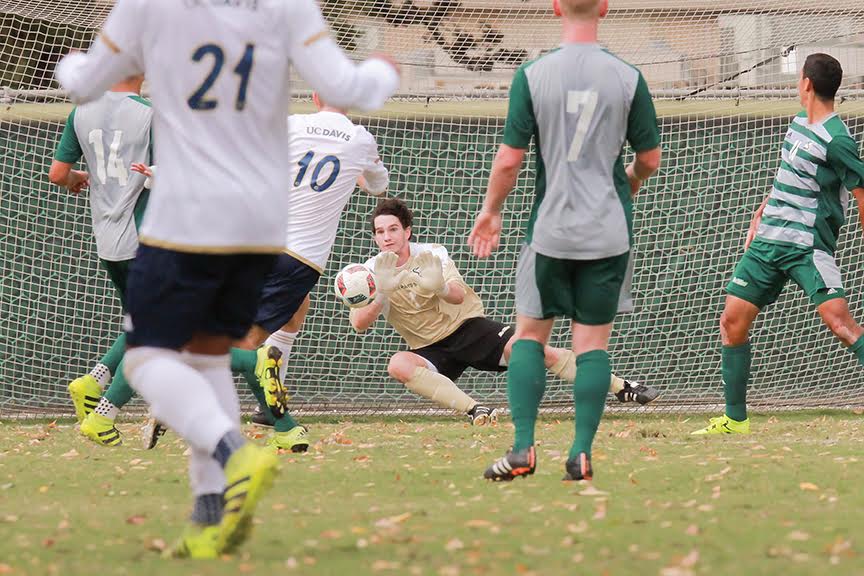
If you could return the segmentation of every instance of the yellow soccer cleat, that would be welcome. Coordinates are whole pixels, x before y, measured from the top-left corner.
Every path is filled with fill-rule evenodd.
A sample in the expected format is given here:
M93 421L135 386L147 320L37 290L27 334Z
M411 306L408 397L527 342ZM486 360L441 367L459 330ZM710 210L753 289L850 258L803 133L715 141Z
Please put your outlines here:
M287 410L288 396L287 391L279 377L279 368L282 363L282 352L278 347L265 345L258 348L255 374L265 395L265 400L273 415L277 419L283 416Z
M719 417L711 418L707 427L695 431L690 434L695 435L707 435L730 434L750 434L750 422L749 418L740 422L732 419L725 415Z
M89 439L100 445L112 447L121 445L122 443L119 430L115 426L114 421L92 411L82 422L80 426L80 432Z
M275 432L268 440L268 446L277 449L287 450L295 453L306 452L309 446L308 435L308 430L305 426L299 425L288 431L282 432Z
M247 443L231 455L225 467L226 487L224 494L225 507L221 523L217 546L218 553L233 553L251 534L254 511L262 497L272 486L273 481L278 472L278 459L273 451Z
M163 557L170 558L215 559L219 554L218 545L219 525L204 526L192 523L186 526L181 536L173 546L163 552Z
M94 376L88 374L75 379L69 383L68 388L69 393L72 400L78 422L80 423L93 411L100 401L102 390L98 382Z

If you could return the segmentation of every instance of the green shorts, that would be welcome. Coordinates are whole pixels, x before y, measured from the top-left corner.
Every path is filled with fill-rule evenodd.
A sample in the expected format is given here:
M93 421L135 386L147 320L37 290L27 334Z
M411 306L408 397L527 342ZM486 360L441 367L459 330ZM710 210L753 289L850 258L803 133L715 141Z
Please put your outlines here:
M519 314L537 319L545 319L557 317L567 317L578 323L588 325L602 325L612 323L620 307L626 312L630 301L628 268L630 257L629 252L617 256L595 260L571 260L549 257L538 253L526 244L520 254L516 275L516 307Z
M124 312L126 309L126 292L128 275L133 259L118 261L109 261L100 259L101 264L108 274L110 280L118 292Z
M756 239L750 246L736 267L731 280L726 287L727 293L747 301L760 308L775 302L789 279L793 280L806 294L816 306L835 298L845 298L845 292L842 287L841 275L832 254L819 250L808 251L760 241Z

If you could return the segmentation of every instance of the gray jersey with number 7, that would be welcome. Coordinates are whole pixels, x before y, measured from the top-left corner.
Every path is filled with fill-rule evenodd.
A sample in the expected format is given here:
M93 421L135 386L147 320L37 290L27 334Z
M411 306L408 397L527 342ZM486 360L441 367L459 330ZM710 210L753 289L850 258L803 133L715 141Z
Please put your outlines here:
M526 240L538 253L551 257L575 260L594 260L623 254L629 250L632 227L632 204L623 162L624 145L627 141L635 152L656 148L660 141L655 110L645 82L639 70L594 44L565 44L560 48L520 66L513 79L503 144L526 150L533 137L536 156L535 200L526 230Z

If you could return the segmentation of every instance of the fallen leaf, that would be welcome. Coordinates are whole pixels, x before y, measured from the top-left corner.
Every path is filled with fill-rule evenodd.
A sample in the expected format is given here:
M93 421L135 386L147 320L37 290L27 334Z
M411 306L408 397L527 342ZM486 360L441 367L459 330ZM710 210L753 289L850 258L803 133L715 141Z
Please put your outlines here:
M139 525L143 524L146 520L146 516L142 515L134 515L127 518L126 521L127 524L135 525Z
M337 539L341 537L342 533L337 530L327 530L322 532L320 536L324 539Z
M576 534L585 532L588 528L588 524L585 520L581 520L578 524L568 524L566 528L570 532Z
M695 536L699 535L701 531L698 525L694 524L690 524L685 531L686 534L691 536Z
M45 548L49 548L53 546L55 544L55 540L51 538L47 538L42 541L42 546Z
M242 563L237 566L240 573L249 573L254 571L254 565L247 563Z
M297 568L299 564L296 559L297 558L291 557L289 557L284 563L286 568L290 570L293 570Z
M600 520L606 518L607 508L607 503L605 499L597 499L595 502L595 512L591 519L596 520Z
M4 563L0 563L0 574L10 574L13 572L13 568L9 565Z
M398 570L400 566L400 563L391 561L383 560L376 560L372 565L372 570L378 572L376 571L393 570Z
M807 491L818 491L819 487L816 485L812 483L808 482L803 482L799 484L799 488L802 490Z
M412 512L407 512L402 514L394 516L386 517L378 520L375 524L376 527L383 528L387 528L395 526L404 522L412 516Z
M482 519L473 519L466 522L464 526L471 528L483 528L493 526L493 524L491 521Z
M161 552L166 549L166 544L164 540L157 538L149 541L147 545L147 549L152 551Z
M70 459L79 456L79 454L75 448L73 448L59 456L62 458Z
M43 485L38 488L38 492L44 494L45 492L46 494L49 489L50 488L46 485Z
M453 551L463 549L464 545L462 541L457 538L455 538L448 541L445 545L445 550L449 551Z
M805 541L809 540L810 536L807 532L799 531L796 530L788 534L787 537L789 540L798 541Z

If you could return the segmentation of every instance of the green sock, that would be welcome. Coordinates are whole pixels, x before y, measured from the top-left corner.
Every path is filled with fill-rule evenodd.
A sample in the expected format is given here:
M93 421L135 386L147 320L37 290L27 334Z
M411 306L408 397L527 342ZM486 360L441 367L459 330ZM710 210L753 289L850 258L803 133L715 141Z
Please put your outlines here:
M121 408L131 400L135 393L129 385L123 372L124 363L122 359L116 370L113 374L112 380L104 396L109 401L117 408Z
M864 336L857 339L849 348L850 352L852 352L856 357L861 365L864 366Z
M573 387L573 392L575 412L575 438L569 454L570 460L575 458L584 451L590 458L592 445L604 410L611 377L611 371L608 353L603 350L593 350L582 354L576 358L577 371Z
M524 450L534 444L534 434L539 405L545 391L546 381L546 371L544 361L544 348L542 344L532 340L520 339L514 343L509 361L507 380L508 399L513 423L515 428L514 451Z
M297 422L287 413L280 418L275 418L266 402L264 393L255 374L255 366L257 362L257 353L254 349L253 351L236 348L231 348L231 370L242 374L246 382L248 387L255 397L261 409L274 423L274 427L275 431L280 432L288 431L297 426Z
M722 346L722 365L721 370L724 387L724 391L726 406L725 413L729 418L740 422L747 419L746 400L747 387L750 375L751 359L751 347L749 342L738 346Z
M106 366L111 372L112 376L116 373L125 353L126 345L126 337L125 333L121 333L114 342L108 351L99 362Z

